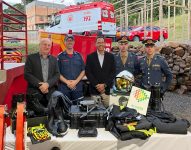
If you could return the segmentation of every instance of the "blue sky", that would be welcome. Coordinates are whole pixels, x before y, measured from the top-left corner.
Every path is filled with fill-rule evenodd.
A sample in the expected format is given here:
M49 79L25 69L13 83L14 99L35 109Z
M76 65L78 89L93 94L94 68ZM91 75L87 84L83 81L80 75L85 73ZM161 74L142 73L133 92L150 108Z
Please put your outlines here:
M61 4L69 5L72 5L78 2L81 2L85 0L38 0L41 1L50 2L54 3L52 2L57 3L62 3L60 2L65 1ZM3 0L9 3L21 3L21 0Z

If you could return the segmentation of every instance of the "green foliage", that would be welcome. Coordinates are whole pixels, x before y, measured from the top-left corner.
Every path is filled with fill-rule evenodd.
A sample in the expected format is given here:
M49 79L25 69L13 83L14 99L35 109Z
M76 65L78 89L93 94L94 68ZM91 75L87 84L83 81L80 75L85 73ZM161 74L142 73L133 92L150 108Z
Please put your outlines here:
M19 20L24 21L24 17L20 16L12 16L12 14L20 14L11 8L9 7L6 9L4 9L4 13L7 14L8 14L14 18L18 19ZM20 3L16 4L15 4L12 6L22 12L24 12L24 5ZM15 25L13 24L9 26L20 29L24 26L22 25ZM5 17L3 21L6 22L11 22L10 19L6 18ZM7 27L4 28L5 32L6 31L10 29Z
M25 5L32 2L32 1L36 1L34 0L21 0L24 5Z
M134 21L139 18L137 13L141 11L140 10L136 12L135 11L135 15L129 15L129 25L137 25L137 22ZM159 8L157 8L153 10L153 21L159 20ZM123 1L115 5L114 4L115 10L121 8L119 7L124 7L125 3L125 0L123 0ZM163 6L163 17L166 18L168 17L168 6ZM178 15L182 14L182 8L176 8L176 15ZM182 5L183 1L184 0L176 0L176 5ZM132 10L135 8L141 7L139 6L141 5L137 6L139 5L135 5L127 9ZM172 6L170 10L170 15L173 16L174 14L174 9ZM139 0L127 0L128 4L132 4L130 3L138 1ZM111 3L114 3L120 1L118 0L107 0ZM188 3L188 0L185 0L185 5L189 4ZM153 0L154 3L159 2L159 0ZM120 20L118 18L117 23L118 26L120 21ZM151 2L151 0L147 0L147 4ZM174 0L170 0L171 4L173 4ZM121 13L124 13L124 9L123 12ZM116 15L119 15L119 11L118 14ZM150 12L149 15L150 16ZM149 18L150 21L150 17ZM143 1L144 3L144 0ZM158 5L159 7L159 4Z
M30 3L35 0L26 0L26 4Z

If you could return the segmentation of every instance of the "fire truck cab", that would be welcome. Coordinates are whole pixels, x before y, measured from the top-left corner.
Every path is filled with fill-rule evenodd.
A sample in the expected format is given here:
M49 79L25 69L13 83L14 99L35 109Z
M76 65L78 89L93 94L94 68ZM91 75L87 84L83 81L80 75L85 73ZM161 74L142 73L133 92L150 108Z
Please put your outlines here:
M101 31L103 35L107 36L108 37L114 37L116 34L116 20L114 14L114 6L111 4L107 2L91 2L93 3L89 3L80 5L71 6L67 7L59 12L58 12L50 26L46 29L46 32L63 33L67 33L71 29L74 33L78 33L82 34L86 31L90 31L88 32L95 31Z

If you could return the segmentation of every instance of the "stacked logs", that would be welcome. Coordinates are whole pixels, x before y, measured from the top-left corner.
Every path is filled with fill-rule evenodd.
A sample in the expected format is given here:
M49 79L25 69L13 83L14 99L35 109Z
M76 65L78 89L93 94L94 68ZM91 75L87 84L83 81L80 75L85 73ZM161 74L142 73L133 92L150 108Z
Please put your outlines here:
M173 79L170 87L169 88L170 91L175 91L180 94L186 93L187 91L191 91L191 45L175 43L173 42L169 42L164 46L160 47L156 47L156 51L160 52L161 54L161 55L165 57L173 74ZM142 45L140 46L135 47L131 45L129 45L129 51L135 52L136 54L140 56L144 54L144 48Z
M191 91L191 45L169 42L166 46L161 49L161 55L163 55L166 59L173 74L173 78L172 83L169 89L169 90L173 91L174 90L180 94L182 94L188 91Z

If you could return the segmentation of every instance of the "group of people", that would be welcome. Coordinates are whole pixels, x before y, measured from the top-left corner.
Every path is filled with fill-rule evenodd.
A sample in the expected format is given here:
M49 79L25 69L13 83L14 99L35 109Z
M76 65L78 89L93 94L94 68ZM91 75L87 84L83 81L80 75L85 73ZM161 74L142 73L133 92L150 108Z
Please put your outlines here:
M27 93L32 93L36 92L40 93L43 97L40 103L46 107L49 99L53 91L57 89L69 98L75 104L77 99L83 96L83 84L82 80L85 75L90 83L90 93L92 97L96 96L100 96L105 107L109 107L109 95L116 75L122 71L127 70L135 76L141 76L141 79L138 81L141 88L149 90L150 87L156 84L160 84L161 92L164 93L167 89L172 79L172 74L167 63L163 57L159 53L155 53L155 42L151 39L144 40L143 42L145 45L145 53L147 54L139 59L134 53L128 51L128 40L126 36L121 37L118 42L118 46L120 50L118 54L114 55L106 51L105 50L105 40L103 36L98 36L95 41L96 45L96 51L88 55L85 64L83 59L80 53L74 50L75 39L73 35L69 34L65 37L64 41L66 49L57 56L57 59L49 54L51 47L51 39L46 38L41 39L39 48L39 52L34 54L29 55L26 61L24 73L25 78L28 82L28 86Z

